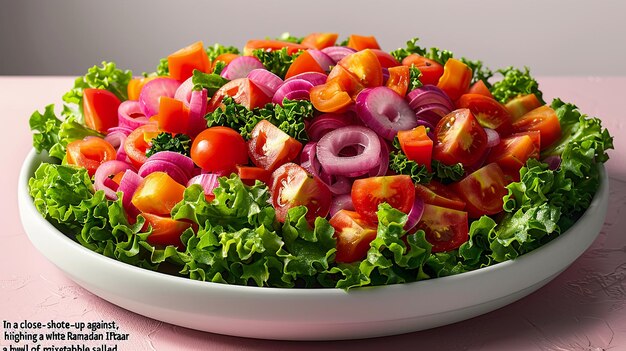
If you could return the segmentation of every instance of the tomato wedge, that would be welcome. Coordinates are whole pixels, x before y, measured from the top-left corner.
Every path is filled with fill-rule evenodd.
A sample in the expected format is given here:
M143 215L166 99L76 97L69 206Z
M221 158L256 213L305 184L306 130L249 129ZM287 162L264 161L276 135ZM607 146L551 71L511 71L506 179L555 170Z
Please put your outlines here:
M346 56L336 64L344 68L358 78L361 84L366 87L374 87L381 86L383 81L382 71L382 67L376 55L372 50L366 49Z
M403 131L399 131L397 135L400 143L401 149L408 159L416 162L425 165L430 172L431 166L433 146L433 141L428 137L425 126L419 126L411 130Z
M312 49L316 49L320 50L330 46L334 46L338 37L338 33L312 33L303 38L301 43L302 45Z
M284 164L293 161L299 154L302 148L302 144L266 120L261 120L253 129L251 133L251 137L247 144L248 146L248 154L255 165L267 170L272 171Z
M277 40L249 40L245 45L242 53L246 56L251 56L254 50L261 49L265 51L275 51L280 50L283 48L287 48L287 53L290 55L300 50L306 50L307 46L300 44L289 42Z
M144 213L149 213L164 216L169 216L172 209L176 204L182 200L185 186L178 183L165 172L153 172L145 177L133 195L131 202L137 209Z
M436 85L441 89L454 101L456 100L469 89L473 73L471 69L464 63L451 57L444 65L444 72Z
M457 192L465 201L467 206L466 209L470 218L478 218L483 215L491 215L499 213L503 210L503 198L508 192L506 188L505 176L502 169L495 163L490 163L467 176L462 180L454 185Z
M487 163L495 162L504 170L511 172L517 172L525 165L527 160L532 157L538 158L539 154L539 150L535 145L531 136L524 134L518 134L502 139L498 145L492 148L487 159Z
M406 95L408 88L410 75L408 67L404 66L396 66L388 69L389 77L386 81L385 86L395 91L399 95L403 97Z
M204 49L202 40L190 45L175 52L167 57L170 77L180 81L183 81L192 76L193 70L197 69L205 73L209 72L211 66L207 54Z
M159 97L158 127L160 130L172 133L176 133L189 134L189 125L190 121L189 112L189 108L185 106L183 102L166 96Z
M385 202L402 212L408 214L413 206L415 195L415 188L411 179L408 175L394 175L390 176L373 177L362 179L358 179L353 183L351 195L355 210L367 221L371 223L377 223L378 219L377 215L378 205Z
M352 100L355 100L357 95L361 91L365 88L358 78L356 76L340 65L335 65L327 77L327 83L330 83L331 81L335 81L339 84L339 88L343 91L348 93Z
M129 134L124 143L124 150L134 167L139 169L141 166L147 159L146 153L151 145L151 140L159 134L157 124L151 123L139 127Z
M479 94L493 99L494 98L490 91L487 87L483 80L479 80L470 87L467 93L470 94Z
M483 127L494 129L502 136L506 136L510 134L512 129L512 117L504 106L494 99L480 94L470 94L468 93L461 96L457 102L457 106L460 108L468 108Z
M464 201L450 188L443 184L435 180L431 180L428 184L415 184L416 197L423 199L424 203L457 210L461 211L465 209L466 205Z
M192 227L191 223L173 219L169 217L160 216L148 213L144 213L140 214L146 219L146 225L151 226L152 230L146 241L152 245L164 245L162 246L173 245L180 249L184 249L185 245L181 242L180 237L185 230Z
M539 131L541 136L541 148L542 150L548 147L555 142L561 137L561 129L559 120L555 110L548 106L544 105L537 108L525 114L513 123L513 131L518 132Z
M326 73L322 67L318 63L308 51L304 51L296 58L290 66L285 76L285 80L301 73L309 72L313 72Z
M206 129L196 136L192 145L190 154L194 163L206 171L225 174L229 174L236 171L237 165L248 164L248 155L246 142L238 132L228 127L220 126L214 126Z
M353 34L349 36L347 47L349 47L359 51L367 49L381 49L377 41L374 36L362 36Z
M245 184L253 186L256 180L260 180L267 185L271 185L270 178L271 180L271 172L259 167L243 166L237 165L237 173L239 177Z
M231 96L235 102L251 110L255 108L259 108L264 106L271 101L271 98L266 95L262 90L247 78L238 78L227 83L217 90L210 101L207 108L208 112L215 111L220 105L225 96Z
M452 165L457 163L461 163L465 166L469 166L474 164L482 158L487 149L487 135L469 109L458 109L443 117L438 123L435 129L435 144L433 150L433 157L447 165Z
M444 252L456 249L469 239L468 222L468 216L467 212L442 207L429 204L425 204L421 220L417 223L417 228L425 231L426 239L432 246L431 252Z
M410 67L414 66L419 69L422 74L419 79L422 84L427 85L437 85L440 79L444 72L444 66L433 60L424 57L417 54L411 54L402 60L402 65Z
M88 127L106 135L109 128L116 127L118 124L118 109L121 102L112 92L104 89L94 89L88 88L83 90L83 111L85 123Z
M116 151L110 143L101 138L93 136L83 140L77 140L68 144L66 148L66 159L68 164L70 164L85 168L91 177L94 175L97 169L103 162L116 159Z
M378 49L370 49L376 56L378 58L379 62L381 65L381 67L388 68L399 66L402 64L396 60L393 56L385 51Z
M294 163L287 163L278 168L272 173L270 190L271 194L271 201L276 213L276 217L279 222L285 222L289 209L299 206L303 206L307 207L307 212L304 218L312 225L317 217L326 217L329 211L332 194L326 185L318 178L308 173L305 169Z
M543 105L536 96L536 95L531 93L526 95L519 96L507 102L505 106L509 112L512 116L514 121L515 121L525 114Z
M330 219L329 223L335 230L335 236L337 240L337 249L335 261L341 263L349 263L362 260L365 258L371 242L376 238L377 231L377 227L369 223L360 216L357 212L345 210L340 210Z

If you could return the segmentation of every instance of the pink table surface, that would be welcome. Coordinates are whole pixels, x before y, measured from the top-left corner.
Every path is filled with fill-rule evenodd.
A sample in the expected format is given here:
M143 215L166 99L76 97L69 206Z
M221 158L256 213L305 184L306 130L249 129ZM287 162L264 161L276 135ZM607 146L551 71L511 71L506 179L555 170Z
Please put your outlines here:
M600 117L615 137L615 148L607 165L610 179L610 201L608 215L601 233L590 249L562 274L540 290L517 302L493 312L462 322L430 330L382 338L335 342L285 342L239 338L196 331L153 320L112 305L78 286L35 250L25 234L19 219L15 187L20 166L31 147L31 137L27 119L34 110L41 110L49 103L60 105L62 94L71 88L73 80L68 77L0 77L0 147L2 166L0 177L3 187L0 214L2 218L0 266L0 319L12 321L30 320L45 322L51 320L86 321L117 320L122 331L130 334L130 340L119 343L119 350L193 350L296 349L300 350L329 349L375 349L395 347L430 350L626 350L626 205L626 133L623 120L626 77L542 77L539 81L547 101L557 96L576 104L587 114ZM11 344L0 335L0 347Z

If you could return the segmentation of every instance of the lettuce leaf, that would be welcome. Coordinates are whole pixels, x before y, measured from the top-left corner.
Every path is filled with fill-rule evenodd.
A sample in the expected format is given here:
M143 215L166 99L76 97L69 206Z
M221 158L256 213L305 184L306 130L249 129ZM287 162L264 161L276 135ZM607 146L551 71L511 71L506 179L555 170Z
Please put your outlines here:
M301 51L296 52L290 55L287 51L287 48L282 48L281 50L267 51L262 49L258 49L253 51L253 56L259 59L266 69L280 77L283 80L289 68L295 59L300 55Z
M528 67L525 67L524 71L513 67L509 67L496 71L503 75L503 79L493 84L490 90L496 100L505 103L514 98L520 95L524 95L534 93L540 102L543 104L545 103L542 97L542 93L539 89L538 83L530 74Z

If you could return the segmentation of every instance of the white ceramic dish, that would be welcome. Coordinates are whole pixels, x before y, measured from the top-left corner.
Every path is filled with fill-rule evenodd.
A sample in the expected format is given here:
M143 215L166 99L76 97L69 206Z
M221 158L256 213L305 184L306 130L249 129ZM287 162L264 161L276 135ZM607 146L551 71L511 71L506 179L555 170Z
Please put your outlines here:
M608 178L603 167L601 185L589 209L572 228L558 238L537 250L511 261L459 275L405 284L357 289L347 292L336 289L288 289L236 286L196 281L145 270L119 262L88 250L58 231L37 212L27 191L28 178L45 158L32 151L24 162L19 179L18 198L21 220L31 241L40 252L78 284L102 298L128 310L162 321L199 330L237 336L271 339L298 340L323 340L365 338L397 334L431 328L456 322L486 313L516 301L543 286L566 268L590 246L603 225L608 203Z

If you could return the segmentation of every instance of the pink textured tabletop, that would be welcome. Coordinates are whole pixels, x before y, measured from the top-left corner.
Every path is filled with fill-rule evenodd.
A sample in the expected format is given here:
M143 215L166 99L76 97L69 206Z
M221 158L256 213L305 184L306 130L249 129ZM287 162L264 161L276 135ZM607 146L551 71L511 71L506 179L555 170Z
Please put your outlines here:
M0 77L0 110L2 117L0 144L2 167L0 182L4 187L0 210L2 218L0 266L0 323L28 321L116 321L123 332L129 334L129 339L119 343L119 350L196 350L293 349L301 350L358 348L362 350L395 347L448 350L626 350L626 225L626 131L623 119L623 101L626 90L626 77L543 77L538 80L547 102L557 96L578 106L583 113L599 117L615 138L615 150L611 150L607 167L610 179L609 211L603 228L595 243L567 270L540 290L517 302L493 312L462 322L430 330L383 338L335 342L287 342L247 339L200 332L167 324L132 313L109 303L79 287L48 261L31 245L20 223L15 188L20 167L31 146L31 136L27 119L34 110L41 110L49 103L60 105L62 94L71 88L74 79L66 77ZM13 345L22 345L9 340L4 329L0 335L0 349L11 350ZM57 340L56 346L66 345Z

